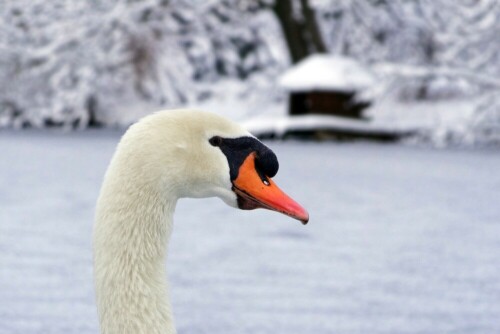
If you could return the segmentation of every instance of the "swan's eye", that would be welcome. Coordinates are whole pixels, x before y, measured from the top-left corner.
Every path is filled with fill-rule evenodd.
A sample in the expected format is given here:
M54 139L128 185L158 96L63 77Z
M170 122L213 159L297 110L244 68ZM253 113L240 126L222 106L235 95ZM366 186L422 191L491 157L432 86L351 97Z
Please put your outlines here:
M215 136L211 138L210 137L209 141L212 146L220 146L222 143L222 138L219 136Z

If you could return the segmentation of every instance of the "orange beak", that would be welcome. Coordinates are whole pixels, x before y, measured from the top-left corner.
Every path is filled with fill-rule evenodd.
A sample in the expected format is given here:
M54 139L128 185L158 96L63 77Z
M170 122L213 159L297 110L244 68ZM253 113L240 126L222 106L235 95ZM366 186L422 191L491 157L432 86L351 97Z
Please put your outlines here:
M238 203L240 208L249 210L259 208L263 208L279 212L301 221L303 224L307 224L309 217L308 212L300 205L287 195L269 178L265 176L260 176L255 165L255 153L251 153L245 160L239 169L238 177L233 182L234 190L238 197Z

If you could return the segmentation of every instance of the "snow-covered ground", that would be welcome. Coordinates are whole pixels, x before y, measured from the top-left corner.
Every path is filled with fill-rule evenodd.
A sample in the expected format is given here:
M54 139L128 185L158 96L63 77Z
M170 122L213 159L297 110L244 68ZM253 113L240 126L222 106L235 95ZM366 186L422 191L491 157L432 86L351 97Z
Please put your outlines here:
M268 142L280 158L281 168L276 181L311 212L311 222L306 226L278 214L261 210L251 212L234 210L216 199L184 200L179 203L168 263L174 309L179 334L210 333L483 333L500 333L500 156L496 150L440 150L394 145ZM0 334L22 333L81 334L98 332L92 282L91 237L93 209L103 173L121 133L111 131L78 133L4 132L0 136Z

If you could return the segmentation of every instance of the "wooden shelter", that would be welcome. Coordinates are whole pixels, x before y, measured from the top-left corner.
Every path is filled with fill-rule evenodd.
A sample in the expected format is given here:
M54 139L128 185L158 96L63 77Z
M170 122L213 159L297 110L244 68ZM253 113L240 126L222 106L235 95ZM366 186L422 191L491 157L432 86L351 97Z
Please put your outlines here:
M284 73L280 80L280 85L289 92L289 115L296 115L317 114L338 116L352 118L361 118L363 110L372 103L366 99L359 99L359 93L375 85L375 77L368 68L350 58L322 54L308 57Z

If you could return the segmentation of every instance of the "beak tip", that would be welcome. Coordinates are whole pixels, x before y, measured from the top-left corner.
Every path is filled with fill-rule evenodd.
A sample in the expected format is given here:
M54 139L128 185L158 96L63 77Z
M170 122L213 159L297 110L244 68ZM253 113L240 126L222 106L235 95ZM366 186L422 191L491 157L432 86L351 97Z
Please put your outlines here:
M306 213L307 214L299 218L300 221L303 225L307 225L309 221L309 215L310 214Z

